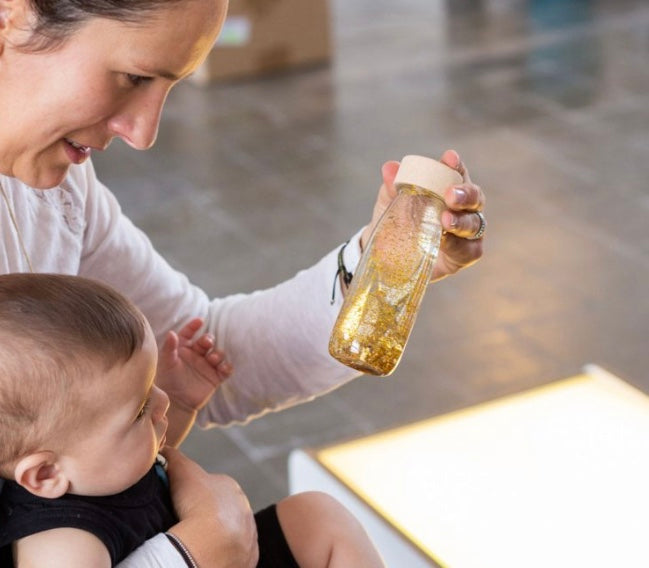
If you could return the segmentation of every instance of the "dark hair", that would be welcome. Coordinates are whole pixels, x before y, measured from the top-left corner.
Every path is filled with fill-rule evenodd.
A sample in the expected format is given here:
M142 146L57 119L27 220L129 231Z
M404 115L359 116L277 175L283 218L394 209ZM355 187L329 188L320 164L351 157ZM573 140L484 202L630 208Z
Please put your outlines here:
M31 6L35 16L35 21L30 40L21 47L35 51L47 49L54 47L76 30L85 22L92 18L104 18L134 24L141 23L158 11L183 0L30 0Z
M49 432L78 419L76 411L83 387L94 379L99 364L108 371L119 363L128 361L144 344L147 324L141 312L123 296L99 282L77 276L15 273L0 276L0 465L33 450Z

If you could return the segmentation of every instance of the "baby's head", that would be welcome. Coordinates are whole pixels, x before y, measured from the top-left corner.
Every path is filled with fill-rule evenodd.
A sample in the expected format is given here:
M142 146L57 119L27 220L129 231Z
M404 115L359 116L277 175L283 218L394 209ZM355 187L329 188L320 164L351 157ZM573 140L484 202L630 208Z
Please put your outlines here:
M153 383L157 358L157 348L149 325L137 308L117 292L98 282L75 276L40 274L11 274L0 276L0 475L15 480L33 493L53 498L67 492L92 495L116 493L136 482L148 470L164 438L168 398Z

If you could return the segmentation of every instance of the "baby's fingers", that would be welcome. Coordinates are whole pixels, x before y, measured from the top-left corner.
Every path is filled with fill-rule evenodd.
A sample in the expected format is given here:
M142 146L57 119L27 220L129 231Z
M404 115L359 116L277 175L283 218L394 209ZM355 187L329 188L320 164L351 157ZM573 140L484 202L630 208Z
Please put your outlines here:
M158 366L163 369L167 369L175 364L178 355L177 350L179 343L178 335L174 331L169 331L166 336L163 344L159 352L159 357Z
M217 372L221 380L225 380L232 374L233 368L232 364L227 360L223 351L215 350L208 354L206 358L209 363Z
M215 342L214 337L211 333L207 333L202 335L191 344L191 349L197 354L201 356L205 356L214 348Z
M183 340L191 340L199 329L203 326L203 318L194 318L184 325L178 332L179 337Z

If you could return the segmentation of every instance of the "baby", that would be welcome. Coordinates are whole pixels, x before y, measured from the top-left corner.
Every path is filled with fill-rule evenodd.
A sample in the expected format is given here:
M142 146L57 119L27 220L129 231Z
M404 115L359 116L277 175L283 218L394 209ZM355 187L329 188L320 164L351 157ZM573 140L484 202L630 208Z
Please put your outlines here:
M165 444L169 398L155 383L157 372L174 373L174 367L158 368L158 349L148 322L135 306L115 291L95 281L73 276L38 274L0 275L0 477L6 480L0 496L0 566L20 565L74 568L114 566L147 539L165 530L171 541L181 547L170 530L177 521L170 496L166 474L158 453ZM383 567L383 563L360 524L338 502L323 494L311 492L291 496L255 515L260 553L259 566L306 567ZM209 341L195 340L191 357L209 357ZM188 567L195 564L187 554Z

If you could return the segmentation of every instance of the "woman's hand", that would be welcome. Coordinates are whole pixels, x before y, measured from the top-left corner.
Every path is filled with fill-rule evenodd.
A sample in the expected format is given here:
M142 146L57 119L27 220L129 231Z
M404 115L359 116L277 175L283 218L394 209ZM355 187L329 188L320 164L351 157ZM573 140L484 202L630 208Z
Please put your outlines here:
M199 566L218 568L253 568L257 565L258 555L257 533L253 513L247 498L238 484L228 476L209 473L175 449L166 448L162 451L168 462L168 472L172 500L179 522L167 531L178 538L187 548Z
M232 366L226 359L224 353L214 349L214 338L207 332L194 340L194 336L204 323L199 317L188 322L177 334L170 330L160 351L156 380L156 384L167 393L170 399L190 409L199 410L203 407L222 382L226 380L232 372Z
M463 183L448 188L445 193L445 201L448 209L442 214L442 225L445 232L431 280L436 281L476 262L483 255L482 238L473 238L481 228L482 218L476 214L484 209L485 197L480 187L472 182L468 172L455 151L447 150L439 160L459 172L463 178ZM400 164L395 161L385 162L382 168L383 183L380 189L373 213L372 219L361 234L361 248L365 247L374 228L384 212L397 194L393 181Z

